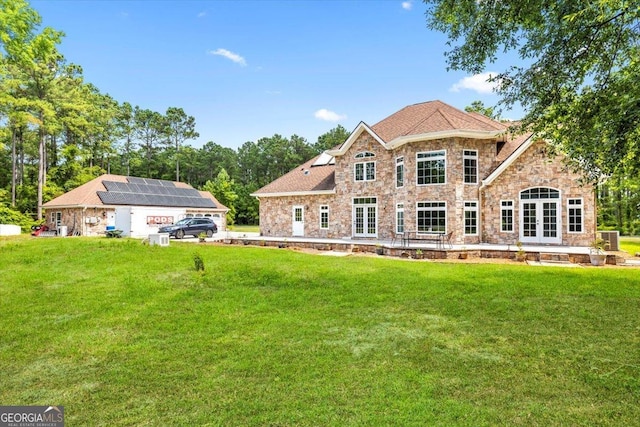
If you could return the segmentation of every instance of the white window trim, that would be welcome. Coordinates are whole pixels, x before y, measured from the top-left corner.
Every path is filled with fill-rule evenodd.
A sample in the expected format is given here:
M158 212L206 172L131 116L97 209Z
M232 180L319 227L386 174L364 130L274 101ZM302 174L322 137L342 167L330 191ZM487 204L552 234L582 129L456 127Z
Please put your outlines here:
M319 229L322 230L329 230L330 214L329 206L327 205L320 205L319 210ZM322 215L325 211L327 215L327 226L323 228L322 219Z
M447 152L446 148L441 150L434 150L419 152L417 152L415 157L416 159L416 179L415 177L416 186L422 187L424 186L428 186L447 185ZM421 154L438 153L443 152L442 158L444 161L444 182L440 183L432 183L422 184L418 183L419 176L418 171L419 163L422 161L439 160L439 158L427 159L420 159L418 156Z
M62 213L61 211L51 212L51 223L57 228L61 226L62 224Z
M406 173L404 160L404 156L401 156L396 158L395 167L395 178L396 188L403 188L406 176ZM402 184L398 186L398 167L402 166Z
M471 200L469 201L464 201L463 214L463 234L466 236L479 236L480 224L478 201L476 200ZM474 233L467 233L466 230L467 226L466 225L466 212L475 212L476 232ZM467 203L475 205L471 207L467 206Z
M375 233L372 234L367 232L362 234L366 237L375 238L379 237L378 236L379 219L378 204L377 202L378 198L377 196L364 196L360 197L352 197L352 224L354 225L352 233L353 236L356 236L355 230L356 218L356 206L362 206L366 208L370 207L374 207L375 223ZM362 203L356 203L356 200L364 202ZM368 226L368 220L367 223Z
M508 200L500 200L500 215L499 219L500 223L500 233L508 233L512 234L516 232L515 229L515 201L510 199ZM511 210L512 226L512 231L504 230L503 227L502 220L502 216L503 210ZM503 202L510 202L512 206L503 206Z
M355 155L354 158L359 159L366 159L370 158L375 157L375 153L367 151L363 151L365 152L360 152Z
M472 149L463 149L463 184L468 185L478 185L479 176L479 159L478 150ZM475 182L466 182L465 159L474 159L476 162L475 168L476 166ZM466 151L476 152L474 156L465 154Z
M377 177L377 168L376 161L366 161L364 162L358 162L354 163L353 175L354 177L354 182L372 182L376 181ZM374 171L374 178L372 179L367 179L367 164L369 164L370 163L374 164L373 165ZM363 177L362 181L357 179L356 167L360 164L364 165L363 166Z
M567 210L566 209L567 215L567 234L585 234L584 219L584 201L582 197L574 197L572 198L567 198L566 204ZM578 205L581 211L580 220L580 227L582 231L570 231L571 222L570 217L570 209L575 209ZM581 204L577 205L571 205L568 203L572 200L579 200Z
M447 208L448 204L446 201L438 200L421 200L416 202L415 207L416 208L415 212L415 216L416 234L428 234L433 232L427 231L418 231L418 215L420 211L428 210L425 208L420 208L419 205L421 203L443 203L443 207L438 207L438 210L444 210L445 214L445 228L444 233L448 233L448 210Z
M395 233L397 234L401 234L403 233L405 228L406 228L405 220L406 218L404 214L405 210L404 209L404 203L397 203L396 206L395 227ZM399 231L398 228L398 215L401 211L403 215L403 231Z

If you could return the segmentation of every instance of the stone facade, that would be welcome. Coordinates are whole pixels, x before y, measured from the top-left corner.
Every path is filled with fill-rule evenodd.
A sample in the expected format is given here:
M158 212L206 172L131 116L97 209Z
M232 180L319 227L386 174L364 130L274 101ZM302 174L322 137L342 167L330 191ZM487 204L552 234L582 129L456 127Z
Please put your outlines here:
M522 239L520 233L522 216L520 211L521 207L520 192L530 188L548 188L559 190L560 194L559 202L560 221L558 222L561 242L558 244L576 246L588 246L594 238L597 230L597 220L595 192L592 186L587 184L581 186L581 177L567 170L560 157L551 159L547 154L544 142L538 141L532 145L512 164L489 185L483 189L482 205L484 241L488 243L513 244ZM570 232L568 228L569 221L568 214L568 203L569 199L582 200L582 232ZM513 232L502 232L501 227L501 201L513 200L514 216L514 223Z
M94 236L104 234L106 224L107 212L113 213L113 209L91 208L82 209L76 208L52 208L47 210L45 215L46 225L52 230L57 230L59 226L66 226L68 235L73 235Z
M340 211L334 197L329 195L311 196L267 197L260 199L260 231L262 236L293 236L293 206L303 206L304 236L327 238L345 237L349 234L341 234L342 226ZM320 206L329 206L329 225L327 229L320 229Z
M304 210L304 236L332 238L359 237L374 239L391 239L398 236L396 232L397 205L402 203L404 211L404 230L417 231L417 205L423 202L444 202L446 207L446 232L453 232L452 244L494 243L513 244L520 240L520 191L536 187L552 188L560 191L558 232L560 240L555 244L588 245L595 235L596 225L595 199L593 187L581 187L578 183L579 177L565 169L560 158L549 159L541 142L533 144L512 164L488 185L483 187L482 180L487 178L495 168L498 143L495 139L477 139L456 137L407 143L392 149L386 148L368 132L363 132L343 155L335 157L335 194L275 195L260 197L260 229L263 236L292 236L293 206L302 206ZM445 150L445 182L441 184L417 185L417 153ZM354 198L369 203L375 213L375 230L360 237L355 229ZM568 209L567 202L569 198L582 199L582 232L573 233L568 232ZM464 150L477 152L477 183L464 183ZM501 200L513 201L513 232L501 232ZM355 181L355 163L375 162L375 179ZM465 204L476 204L475 216L476 232L465 234ZM399 158L404 160L404 182L402 186L396 186L396 165ZM329 206L329 228L320 229L320 206Z

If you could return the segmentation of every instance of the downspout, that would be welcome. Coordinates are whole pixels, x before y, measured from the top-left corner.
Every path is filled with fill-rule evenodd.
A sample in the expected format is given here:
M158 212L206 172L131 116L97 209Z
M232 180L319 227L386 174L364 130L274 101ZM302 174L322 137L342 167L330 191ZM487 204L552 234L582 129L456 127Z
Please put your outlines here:
M87 207L83 207L81 219L82 226L82 236L86 236L87 234L86 225L85 214Z
M482 230L480 236L481 243L486 243L484 237L485 225L483 219L484 205L483 207L484 192L487 187L485 180L482 180L478 192L479 208L478 212L479 220Z
M483 213L484 209L483 202L483 185L481 185L481 186L478 190L478 201L479 205L478 214L478 220L481 228L480 233L480 243L487 243L483 240L485 240L485 227L483 219Z

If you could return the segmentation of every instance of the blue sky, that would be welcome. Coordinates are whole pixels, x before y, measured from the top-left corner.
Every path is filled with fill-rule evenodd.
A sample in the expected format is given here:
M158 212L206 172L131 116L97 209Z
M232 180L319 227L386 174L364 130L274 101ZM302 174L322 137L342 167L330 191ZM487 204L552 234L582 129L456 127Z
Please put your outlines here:
M245 142L279 134L287 137L297 134L313 144L319 136L340 124L350 131L361 121L372 125L407 105L438 99L462 109L476 99L493 106L498 100L484 81L487 77L469 76L459 72L447 72L445 63L446 37L427 29L425 16L426 6L417 0L321 1L271 1L267 0L213 1L85 1L32 0L31 5L42 17L44 25L66 32L60 49L68 61L83 66L85 80L119 101L164 113L168 107L180 107L195 118L200 138L186 142L196 148L209 141L236 149ZM515 119L522 115L521 110L502 114ZM495 64L487 71L501 71L505 64Z

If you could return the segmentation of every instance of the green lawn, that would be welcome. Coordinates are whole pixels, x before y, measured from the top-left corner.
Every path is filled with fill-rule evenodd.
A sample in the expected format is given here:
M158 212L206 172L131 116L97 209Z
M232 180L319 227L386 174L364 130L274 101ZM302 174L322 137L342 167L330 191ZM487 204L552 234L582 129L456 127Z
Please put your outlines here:
M68 426L192 425L363 426L397 425L534 426L627 426L640 424L640 270L629 268L547 268L522 265L454 264L409 261L379 257L327 257L288 250L238 246L215 246L171 241L171 247L148 247L135 240L94 238L0 239L0 403L4 405L64 405ZM195 272L193 258L196 252L204 259L206 272Z
M233 225L228 227L229 231L242 232L246 232L244 233L251 232L259 232L259 225Z
M640 253L640 237L620 236L620 249L625 251L633 257L636 253Z

